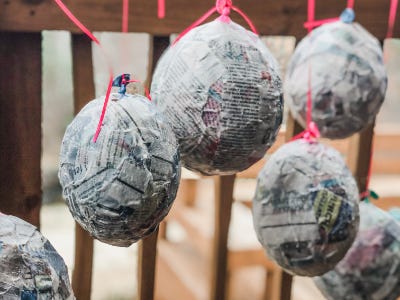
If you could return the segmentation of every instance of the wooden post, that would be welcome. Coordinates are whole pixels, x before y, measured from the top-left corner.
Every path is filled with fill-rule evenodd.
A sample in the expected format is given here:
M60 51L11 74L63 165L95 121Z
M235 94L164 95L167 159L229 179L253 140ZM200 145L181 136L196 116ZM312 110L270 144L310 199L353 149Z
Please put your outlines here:
M72 35L72 47L73 69L74 91L74 111L76 115L84 105L95 97L92 62L91 42L88 37L81 35ZM92 275L93 253L93 238L75 222L75 249L74 266L72 278L72 286L77 299L90 299L91 295Z
M283 270L281 275L280 298L282 300L290 300L291 298L292 286L292 282L293 280L292 275L289 274ZM292 138L294 136L300 133L304 130L300 124L294 119L290 112L288 114L288 118L286 124L285 142L289 142Z
M352 136L350 140L348 158L347 157L348 166L352 172L355 179L357 183L360 193L364 192L366 188L367 180L368 175L371 156L372 147L374 132L374 122L361 132Z
M283 282L282 281L283 274L287 274L285 272L277 268L271 270L267 270L266 275L266 287L264 290L263 300L280 300L281 298L281 287Z
M211 267L212 265L211 282L211 295L210 299L215 300L221 300L225 299L226 293L227 263L228 239L229 227L231 216L231 212L233 200L233 191L235 178L234 174L229 176L216 176L214 180L215 199L214 228L213 250Z
M154 297L154 284L155 280L156 258L157 248L158 228L153 234L139 242L138 263L138 300L152 300ZM169 36L154 36L152 41L151 50L149 54L149 64L151 72L149 72L147 81L150 86L151 81L151 75L154 71L156 64L164 51L169 45ZM166 223L164 223L162 228L163 230L163 235L166 231Z
M150 300L154 299L154 286L155 278L156 262L157 248L158 228L154 233L139 242L139 249L138 254L139 258L138 263L138 300Z
M40 228L41 188L41 171L40 167L41 153L41 79L42 75L41 42L41 33L12 33L0 32L0 154L0 211L6 214L15 215Z

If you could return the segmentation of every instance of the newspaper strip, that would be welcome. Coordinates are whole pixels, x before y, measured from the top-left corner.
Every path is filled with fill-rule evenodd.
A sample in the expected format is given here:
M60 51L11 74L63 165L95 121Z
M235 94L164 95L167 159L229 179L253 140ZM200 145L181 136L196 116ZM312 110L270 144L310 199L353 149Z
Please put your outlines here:
M284 145L271 155L258 177L257 188L253 203L253 214L254 226L259 240L265 249L269 257L275 261L283 268L294 275L313 276L322 274L333 268L343 257L353 241L358 228L358 189L355 181L340 155L336 150L319 143L310 143L301 139Z
M347 24L340 21L323 25L314 30L299 43L289 63L285 78L285 98L295 119L305 127L306 121L307 97L309 73L311 67L312 117L313 121L317 124L322 136L334 139L345 138L363 129L374 120L381 106L385 96L387 85L387 77L383 61L382 50L378 40L357 23Z
M352 246L346 255L333 270L320 277L313 278L315 283L327 299L336 300L336 299L351 300L394 300L400 298L400 223L389 214L370 203L360 203L360 229Z
M16 217L0 214L0 298L9 300L32 299L41 299L68 300L75 299L69 280L68 271L63 259L57 252L46 238L32 225Z
M281 83L278 65L275 59L260 39L256 35L233 22L227 23L216 20L192 30L177 43L166 51L160 60L154 74L151 89L152 99L166 116L177 136L183 163L189 169L208 175L219 174L223 175L230 174L246 169L263 157L265 153L275 141L282 119L283 104Z
M59 177L63 190L63 195L75 220L94 237L105 243L117 246L128 246L153 232L161 221L167 214L175 198L180 178L180 162L177 143L172 130L153 104L144 96L127 94L123 96L112 93L100 134L96 143L92 141L102 108L104 97L96 99L87 104L67 128L61 147Z

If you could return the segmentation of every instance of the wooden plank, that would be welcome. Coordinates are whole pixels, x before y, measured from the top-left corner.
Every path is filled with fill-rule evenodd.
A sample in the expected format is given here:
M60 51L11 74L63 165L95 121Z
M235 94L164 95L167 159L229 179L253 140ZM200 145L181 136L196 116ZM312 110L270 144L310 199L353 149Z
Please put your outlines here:
M185 241L177 243L159 240L161 250L158 259L161 265L157 268L157 272L165 272L164 268L167 267L167 271L172 275L171 278L164 278L157 274L157 278L156 299L163 299L167 300L174 299L202 300L207 299L207 291L209 287L207 279L209 274L209 261L199 253L190 244ZM159 297L161 293L165 297ZM170 297L166 297L166 295L171 295ZM184 297L180 297L183 293Z
M364 192L366 188L367 180L369 169L373 139L374 131L374 122L361 132L355 135L353 135L350 141L350 145L348 157L348 166L352 172L355 179L357 183L360 193Z
M74 111L76 115L85 104L94 98L95 94L93 77L91 43L89 39L83 35L72 35L72 47L73 69L74 93ZM91 294L92 276L93 252L93 239L77 222L75 225L75 247L74 266L72 278L72 286L77 299L90 299Z
M155 280L156 258L157 249L158 227L157 230L152 234L139 242L138 258L138 300L150 300L154 299L154 284Z
M77 223L75 223L75 244L74 267L72 277L72 287L74 291L75 295L77 299L91 299L92 272L93 258L93 246L94 248L93 238Z
M215 187L214 185L215 195L214 230L213 249L212 260L211 264L212 268L211 277L211 290L210 299L215 300L221 300L225 299L226 287L227 264L228 250L227 248L229 227L233 200L233 190L235 178L234 174L229 176L216 176L214 179Z
M198 259L192 259L185 261L185 257L180 252L182 249L181 245L175 245L171 243L159 240L159 248L163 250L157 259L156 285L155 292L155 299L160 300L180 299L191 300L197 300L191 289L187 287L188 281L188 277L194 277L192 274L199 270L195 267L192 269L190 264L198 261ZM200 285L198 281L201 277L194 278L195 286L199 286ZM185 278L182 278L180 268L182 268L185 275L186 274ZM177 263L170 263L175 262Z
M21 218L39 228L40 224L41 190L41 171L40 167L41 153L41 60L41 33L8 33L0 32L0 154L0 210L6 214L11 214Z
M280 269L276 267L274 268L276 269L269 271L267 269L266 280L266 287L265 285L263 300L280 300L281 298L281 292L282 276L284 272Z
M130 4L129 25L129 30L133 32L146 32L156 35L163 35L180 32L203 14L215 4L214 0L189 2L185 0L166 0L166 18L161 20L157 19L157 1L137 0L131 0ZM262 0L254 0L250 3L245 0L237 0L233 3L247 13L262 34L269 35L292 35L298 38L307 34L302 24L306 21L307 1L301 0L286 0L266 2ZM35 0L27 1L16 1L6 0L0 2L0 30L13 31L19 31L64 30L79 32L75 25L64 16L54 1ZM122 2L118 0L65 0L64 2L81 21L93 31L121 31L121 8ZM374 35L383 40L386 34L390 0L364 0L355 2L356 20L363 25ZM338 16L345 6L345 1L329 0L317 1L316 14L317 19ZM396 36L400 36L400 22L396 22L394 32ZM233 12L233 19L239 23L244 24L243 19Z
M293 279L291 275L284 271L283 270L280 279L280 299L283 300L291 300L292 284ZM296 121L295 120L291 114L290 112L288 115L286 126L285 138L285 142L289 142L292 138L294 136L300 133L304 130L300 124Z
M138 300L150 300L154 298L154 285L155 281L156 259L157 249L158 227L157 230L151 235L139 242L138 263ZM162 54L169 44L169 37L165 36L154 36L152 40L152 44L150 56L151 74L154 72L155 66ZM166 236L167 224L164 220L161 234L164 239ZM149 74L148 79L148 83L150 86L150 76Z
M257 266L261 265L265 267L266 271L272 272L278 269L277 265L269 259L267 257L264 249L260 248L257 248L249 250L237 250L239 251L231 250L229 251L228 260L228 268L232 273L237 269L245 267L253 266Z
M374 134L374 158L372 164L372 169L374 174L378 173L393 174L399 174L400 166L400 132L395 132L397 133L381 131ZM264 158L249 168L237 174L237 178L256 178L266 161L267 157L275 151L285 143L285 140L291 139L293 132L301 132L301 126L290 117L288 121L290 125L287 131L281 131L278 135L277 140L268 152L265 158ZM345 156L349 153L350 142L351 138L337 140L321 139L322 143L332 146ZM295 128L292 126L298 126Z
M176 201L179 201L190 207L193 207L195 203L198 187L198 180L200 179L182 178L180 182L180 184L176 199Z
M295 120L290 112L288 114L286 126L285 137L285 142L289 142L294 136L300 133L304 130L302 126Z

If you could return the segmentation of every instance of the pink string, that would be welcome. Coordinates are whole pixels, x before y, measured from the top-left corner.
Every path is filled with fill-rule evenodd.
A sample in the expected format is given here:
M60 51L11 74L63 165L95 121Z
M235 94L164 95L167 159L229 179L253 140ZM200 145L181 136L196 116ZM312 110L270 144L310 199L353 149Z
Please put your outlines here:
M232 10L236 11L246 22L249 26L253 33L257 34L258 36L258 32L255 26L247 15L237 7L236 6L232 6Z
M129 0L123 0L122 18L122 32L127 33L128 31L129 12Z
M94 144L96 142L101 130L107 108L108 103L111 92L113 79L113 71L107 55L97 38L93 35L91 31L81 23L65 5L61 0L54 0L60 8L75 25L79 28L93 41L99 46L108 64L109 78L106 94L101 114L93 140ZM123 10L127 15L128 8L127 4L128 0L124 0L123 5ZM122 27L124 28L124 24ZM127 26L126 29L127 31Z
M387 33L386 38L392 38L393 36L393 31L396 18L397 8L398 4L398 0L391 0L390 10L388 24L388 29Z
M314 22L315 16L315 0L309 0L308 3L308 14L307 18L308 22L306 23L310 23ZM310 33L313 27L306 27Z
M307 127L312 121L312 96L311 77L311 73L312 75L311 68L311 63L309 64L308 73L308 79L307 98L307 106L306 117Z
M178 37L174 40L173 45L174 45L184 36L190 31L194 28L198 26L202 23L215 12L216 12L216 8L214 7L208 11L201 17L180 33Z
M161 19L165 18L165 0L158 0L158 18Z
M304 139L308 142L311 143L315 142L319 137L320 139L320 133L318 127L315 122L312 121L312 92L311 79L312 71L311 64L309 64L308 73L307 93L306 114L306 123L307 129L292 138L291 140Z
M313 29L320 26L324 24L335 22L340 20L340 18L338 17L334 18L329 18L321 20L309 21L304 23L304 26L308 31L309 32Z
M335 18L330 18L319 20L315 20L315 0L308 0L308 17L307 22L304 23L304 26L308 31L309 32L316 27L320 26L324 24L335 22L340 20L339 16ZM347 3L347 8L353 9L354 5L354 0L348 0Z
M217 12L221 15L218 19L223 22L229 23L231 19L229 17L231 9L238 13L247 23L253 32L258 35L258 31L248 16L242 11L239 8L232 5L232 0L217 0L215 6L208 11L202 16L183 31L179 35L174 41L171 45L174 45L184 36L190 31L201 24L214 13Z
M99 46L102 52L108 61L107 56L105 52L97 38L92 34L90 30L81 23L65 5L61 0L54 0L56 3L72 22L79 28L93 41ZM97 128L96 132L93 139L93 142L96 142L101 129L101 126L105 115L106 109L111 91L113 79L113 70L108 62L109 68L109 80L105 98L100 119Z
M347 3L347 8L353 9L354 5L354 0L348 0Z
M75 25L79 28L91 39L97 44L100 45L100 43L96 37L79 21L65 5L61 0L54 0L56 3L61 9Z
M109 81L108 85L104 102L102 109L101 115L99 120L95 134L93 138L93 141L95 144L100 133L103 122L107 108L111 91L113 79L113 76L111 76Z

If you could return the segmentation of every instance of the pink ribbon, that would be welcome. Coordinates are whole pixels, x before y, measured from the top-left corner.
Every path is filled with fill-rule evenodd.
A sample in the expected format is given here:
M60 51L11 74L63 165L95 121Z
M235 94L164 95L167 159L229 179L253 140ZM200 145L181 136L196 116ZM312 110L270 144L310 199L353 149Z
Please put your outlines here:
M184 36L190 31L201 24L214 13L217 12L220 14L219 20L223 22L228 23L231 21L230 16L230 11L232 10L238 13L246 22L254 33L258 35L258 31L248 16L241 10L237 7L232 5L232 0L217 0L215 6L209 10L202 16L183 31L179 35L174 41L173 44L174 45Z
M388 24L388 29L387 33L386 38L392 38L393 36L393 31L396 17L398 2L398 0L391 0L390 10Z
M165 0L158 0L158 18L161 19L165 18Z
M128 32L129 14L129 0L123 0L122 13L122 32L126 33Z
M335 22L340 20L340 18L339 17L323 19L321 20L315 20L315 0L308 0L308 18L307 22L304 23L304 26L308 31L309 32L316 27L320 26L324 24ZM347 1L347 5L346 7L350 9L353 9L354 5L354 0L349 0Z
M103 48L98 40L87 27L83 25L65 5L61 0L54 0L59 7L74 24L79 28L94 42L99 46L101 50L107 61L109 70L109 80L100 118L93 138L93 142L95 143L100 133L103 122L107 108L111 92L113 79L113 70L109 61L108 57ZM128 19L128 0L123 0L123 15L127 15L125 17L123 16L122 28L127 32L128 28L127 29ZM148 91L145 92L148 94Z

